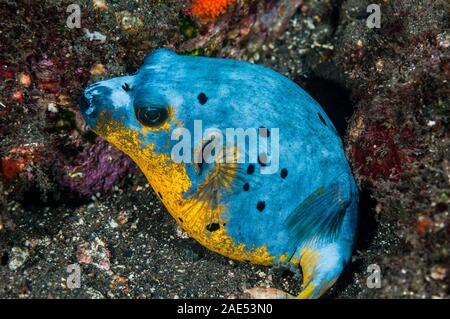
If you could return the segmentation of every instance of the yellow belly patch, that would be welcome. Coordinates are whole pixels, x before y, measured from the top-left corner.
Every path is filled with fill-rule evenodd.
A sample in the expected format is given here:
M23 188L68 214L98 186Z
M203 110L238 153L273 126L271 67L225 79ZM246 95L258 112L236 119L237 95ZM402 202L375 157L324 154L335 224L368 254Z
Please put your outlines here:
M181 227L193 238L208 249L235 260L246 261L256 264L271 266L275 260L286 261L288 256L274 256L268 253L267 247L263 246L257 247L248 247L244 244L236 243L227 233L223 227L216 231L210 232L206 230L207 224L213 222L222 224L227 222L221 215L224 211L224 207L220 205L214 209L209 209L214 205L193 199L185 199L182 194L186 192L191 186L191 181L188 175L184 164L173 162L168 154L158 154L154 152L154 145L150 144L143 148L139 138L140 132L136 130L130 130L124 127L120 122L109 117L105 114L101 114L98 118L94 131L131 157L138 165L148 180L155 192L160 194L162 202L169 212ZM189 210L189 214L184 213Z

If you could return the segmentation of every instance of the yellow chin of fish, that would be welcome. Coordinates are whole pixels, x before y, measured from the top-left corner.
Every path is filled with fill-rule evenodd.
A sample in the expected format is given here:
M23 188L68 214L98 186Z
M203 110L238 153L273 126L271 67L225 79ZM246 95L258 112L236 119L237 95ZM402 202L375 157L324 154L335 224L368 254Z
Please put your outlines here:
M157 154L153 152L154 145L148 145L143 149L139 138L140 132L126 128L120 122L100 113L94 131L132 158L140 168L156 193L160 194L163 203L169 212L187 233L191 237L207 248L220 254L236 260L245 261L257 264L270 266L276 260L287 261L286 255L276 257L269 254L266 246L254 247L248 247L241 243L236 243L227 233L223 227L213 232L207 231L206 226L211 223L218 223L222 225L228 221L221 216L226 207L219 205L213 209L214 205L194 198L186 199L181 195L190 189L191 183L184 164L173 162L168 154Z

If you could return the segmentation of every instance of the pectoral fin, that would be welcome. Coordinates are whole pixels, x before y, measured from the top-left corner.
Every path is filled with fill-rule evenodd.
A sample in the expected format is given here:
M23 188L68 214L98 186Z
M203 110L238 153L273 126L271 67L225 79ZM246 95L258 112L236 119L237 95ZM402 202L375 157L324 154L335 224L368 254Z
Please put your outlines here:
M299 244L312 243L333 242L338 235L345 215L346 209L349 205L351 201L351 193L348 186L342 182L338 182L329 186L319 188L305 199L286 219L286 223L289 231L289 236L293 242Z

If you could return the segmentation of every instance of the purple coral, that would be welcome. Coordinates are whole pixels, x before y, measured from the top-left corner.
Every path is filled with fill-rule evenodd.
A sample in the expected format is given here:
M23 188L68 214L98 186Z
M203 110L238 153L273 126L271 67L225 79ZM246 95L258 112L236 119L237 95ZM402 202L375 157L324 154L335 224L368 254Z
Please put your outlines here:
M82 196L91 196L98 192L109 191L119 179L126 175L134 165L130 158L109 144L101 138L97 143L85 147L70 164L63 165L61 169L63 173L59 182L61 186L70 190Z

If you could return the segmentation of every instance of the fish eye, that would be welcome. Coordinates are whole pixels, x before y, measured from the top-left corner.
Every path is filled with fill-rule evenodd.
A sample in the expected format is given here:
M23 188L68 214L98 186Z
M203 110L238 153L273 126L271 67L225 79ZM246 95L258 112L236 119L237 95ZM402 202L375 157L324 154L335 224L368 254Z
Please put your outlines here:
M135 107L135 112L137 120L143 125L149 127L156 127L160 126L166 122L169 116L168 109L156 106L150 106L148 107Z

